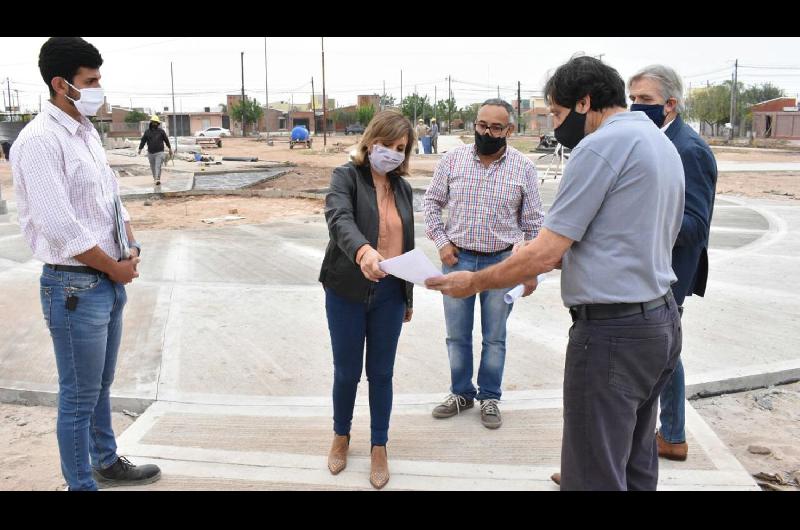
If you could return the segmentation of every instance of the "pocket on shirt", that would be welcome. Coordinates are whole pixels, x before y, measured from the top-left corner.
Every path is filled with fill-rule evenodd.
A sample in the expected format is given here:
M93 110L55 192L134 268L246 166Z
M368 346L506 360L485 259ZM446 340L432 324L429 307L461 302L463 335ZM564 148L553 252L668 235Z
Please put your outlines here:
M93 176L101 171L92 158L87 159L80 156L73 156L65 158L67 185L72 197L84 199L87 197L92 197L96 196L97 180Z

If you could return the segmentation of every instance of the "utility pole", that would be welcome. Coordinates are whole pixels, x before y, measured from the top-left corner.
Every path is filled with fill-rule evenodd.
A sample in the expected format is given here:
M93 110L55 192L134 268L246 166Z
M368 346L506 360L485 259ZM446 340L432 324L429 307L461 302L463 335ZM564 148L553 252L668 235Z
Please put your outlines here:
M314 134L316 135L317 132L316 119L315 94L314 87L314 82L313 75L311 79L312 93L312 112L314 128Z
M520 129L521 127L521 83L522 82L518 81L518 88L517 111L517 128Z
M447 102L448 110L448 134L451 134L451 127L452 123L451 119L452 111L452 99L451 80L451 76L448 76L448 104Z
M438 121L437 110L437 87L438 86L434 85L434 118L437 118Z
M178 152L177 129L177 116L175 106L174 83L173 64L171 61L170 65L171 73L172 99L173 121L173 133L175 148L174 152L177 153ZM175 162L173 156L173 167Z
M738 59L735 60L734 71L732 76L731 95L731 107L730 112L731 128L729 134L729 140L732 141L734 136L736 103L736 95L738 72Z
M268 85L268 80L267 57L267 39L268 38L264 37L265 56L265 120L265 126L267 137L267 143L269 146L269 134L270 130L269 121L269 108ZM313 83L313 77L312 80Z
M385 79L383 82L383 96L381 100L381 104L380 106L381 110L384 110L385 106L386 89L385 88Z
M403 72L401 68L400 73L400 104L402 107L402 103L403 97L402 99L403 89Z
M414 90L414 113L413 124L415 128L417 125L417 106L418 100L417 89L415 85Z
M10 78L7 77L8 98L9 104L8 103L9 110L13 109L13 103L11 95L10 82ZM9 118L12 123L14 120L14 115L15 114L11 113Z
M500 99L500 93L499 84L497 87L497 98Z
M322 55L322 60L323 90L323 144L325 148L327 144L327 103L325 85L325 77L324 54L324 37L321 37Z
M242 86L242 136L245 137L246 135L246 129L245 108L245 96L244 83L243 62L243 58L244 52L241 52L241 64Z

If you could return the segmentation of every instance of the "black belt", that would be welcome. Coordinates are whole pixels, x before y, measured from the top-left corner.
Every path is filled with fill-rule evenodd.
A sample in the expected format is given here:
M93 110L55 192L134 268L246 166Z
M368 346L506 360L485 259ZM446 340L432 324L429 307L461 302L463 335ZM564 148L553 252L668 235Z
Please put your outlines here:
M463 251L469 253L481 256L491 257L496 256L505 252L509 251L513 249L513 245L509 245L507 248L492 252L484 252L467 249L456 246L459 251Z
M669 303L669 300L673 299L671 290L664 295L651 301L640 303L591 304L586 304L569 307L569 311L573 321L580 320L601 320L619 318L630 316L648 311L662 306Z
M103 272L88 266L80 266L60 265L46 264L45 266L53 270L63 272L69 272L91 274L102 275L106 274Z

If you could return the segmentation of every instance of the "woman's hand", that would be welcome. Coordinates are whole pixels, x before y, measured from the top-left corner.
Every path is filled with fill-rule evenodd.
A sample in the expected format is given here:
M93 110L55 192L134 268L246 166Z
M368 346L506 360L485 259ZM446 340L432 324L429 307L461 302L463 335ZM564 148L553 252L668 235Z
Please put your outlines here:
M376 250L369 246L366 251L362 254L359 265L364 276L369 280L375 282L387 276L387 274L380 269L378 262L385 260Z

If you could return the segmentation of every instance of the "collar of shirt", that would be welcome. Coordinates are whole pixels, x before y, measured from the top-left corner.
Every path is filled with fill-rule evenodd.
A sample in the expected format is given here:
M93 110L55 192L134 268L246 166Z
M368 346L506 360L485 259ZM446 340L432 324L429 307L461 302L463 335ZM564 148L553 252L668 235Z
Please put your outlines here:
M615 122L620 121L630 120L635 121L649 121L650 119L645 114L641 112L637 112L623 111L624 112L619 112L607 118L598 128L595 132Z
M665 125L659 129L664 133L666 133L667 129L677 120L673 119Z
M70 134L75 135L80 128L88 129L93 127L87 118L82 116L80 122L76 120L68 114L49 101L45 101L43 110L66 129Z
M500 163L506 158L509 152L510 145L507 144L502 155L498 159L491 162L491 164ZM473 157L475 161L481 162L477 152L477 148L475 144L473 144Z

